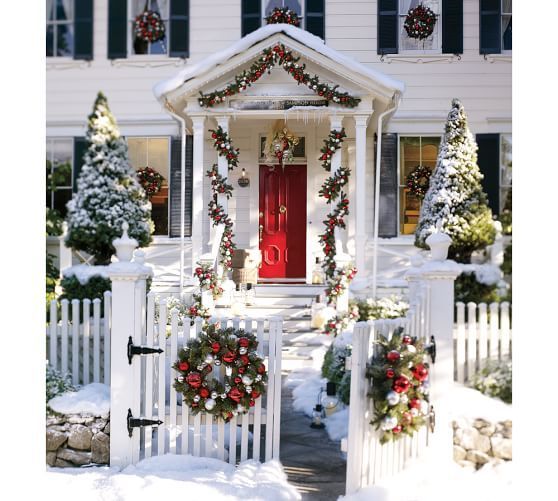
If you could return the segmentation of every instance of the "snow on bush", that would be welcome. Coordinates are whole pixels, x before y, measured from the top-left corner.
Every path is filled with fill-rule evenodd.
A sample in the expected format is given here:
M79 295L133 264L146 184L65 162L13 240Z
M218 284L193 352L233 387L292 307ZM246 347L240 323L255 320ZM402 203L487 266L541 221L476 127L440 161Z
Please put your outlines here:
M408 311L409 305L401 296L396 295L392 295L376 299L368 298L368 299L356 301L352 304L357 306L359 311L359 321L382 319L390 319L404 317Z
M64 414L90 414L94 416L100 416L107 415L110 411L110 386L99 383L92 383L83 387L77 391L66 392L53 398L48 401L48 406L57 413Z
M504 362L493 362L473 376L472 386L482 393L491 397L498 398L507 403L512 403L512 361L506 361Z
M72 385L71 376L69 373L64 374L52 368L47 361L46 372L46 394L47 410L49 410L48 405L50 400L64 393L76 391L76 388Z

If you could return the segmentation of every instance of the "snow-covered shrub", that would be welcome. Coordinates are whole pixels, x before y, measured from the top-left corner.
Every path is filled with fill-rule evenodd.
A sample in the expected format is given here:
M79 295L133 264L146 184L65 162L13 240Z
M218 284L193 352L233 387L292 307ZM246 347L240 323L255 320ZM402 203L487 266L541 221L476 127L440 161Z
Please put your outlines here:
M502 271L505 275L512 275L512 244L510 244L505 248L504 255L504 261L501 267Z
M46 210L46 232L47 236L58 236L62 235L63 231L62 225L63 223L63 219L60 213L56 209L52 209L47 207Z
M66 237L66 244L76 250L84 251L94 256L97 264L108 264L115 250L112 245L113 240L122 235L122 222L129 223L129 236L137 240L140 247L149 245L154 227L151 218L151 205L128 159L128 150L127 145L118 128L114 117L109 109L106 97L100 92L95 101L93 112L89 117L87 134L88 148L83 158L84 162L77 180L77 191L68 205L68 233Z
M408 303L403 300L401 296L392 295L388 297L383 297L375 300L370 298L362 300L351 302L351 305L358 307L358 320L361 321L381 319L390 319L404 317L409 307Z
M487 203L487 198L482 189L481 181L483 177L477 164L477 145L473 136L468 127L467 118L463 105L458 99L454 99L448 117L435 168L430 180L429 188L425 196L415 234L415 246L427 249L426 239L437 230L438 224L441 224L441 230L449 235L452 240L448 257L462 263L469 263L472 252L492 244L495 238L495 229L492 223L492 213Z
M61 285L63 292L60 299L69 299L67 300L77 299L81 300L87 298L92 300L96 298L102 299L105 291L111 291L111 280L101 275L92 275L85 284L80 281L77 276L73 275L71 276L64 276L61 281Z
M324 357L324 361L321 369L322 375L327 380L336 384L336 391L338 396L344 404L349 404L349 393L346 382L347 377L346 376L348 373L349 388L350 386L350 372L345 370L345 359L350 356L352 347L349 345L343 345L332 343L329 347ZM345 383L343 386L343 380Z
M55 290L58 280L59 276L59 271L55 265L53 260L54 256L52 254L46 253L46 278L45 282L46 302L46 310L48 315L50 307L50 300L56 299L56 295Z
M488 303L494 302L499 300L498 288L496 284L488 285L482 283L477 280L473 272L468 272L466 273L461 273L454 282L454 298L456 302L461 302L466 303L470 302L479 303L483 302Z
M72 384L70 374L63 374L52 368L47 362L46 373L46 395L47 411L49 411L48 403L52 398L69 391L76 391L76 388Z
M512 361L504 362L493 362L473 376L472 386L482 393L491 397L499 398L507 403L512 403Z

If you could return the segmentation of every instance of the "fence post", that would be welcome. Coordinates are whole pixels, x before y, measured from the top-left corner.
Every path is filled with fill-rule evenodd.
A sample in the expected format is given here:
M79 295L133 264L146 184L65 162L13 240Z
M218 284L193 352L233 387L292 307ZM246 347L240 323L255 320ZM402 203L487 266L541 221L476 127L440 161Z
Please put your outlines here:
M64 221L62 226L63 230L62 234L59 238L59 262L60 278L62 278L62 274L63 270L67 268L72 266L72 250L65 245L65 238L67 233L68 227L67 223L68 222Z
M453 357L454 292L454 281L460 273L459 265L455 262L447 259L447 254L451 240L449 235L439 232L431 235L426 241L432 252L432 259L424 264L421 269L423 279L426 283L429 291L428 310L427 314L430 328L430 335L435 336L437 352L436 361L431 372L431 392L430 399L436 414L436 426L432 443L438 450L436 456L446 457L449 462L453 460L453 433L449 406L447 402L449 394L453 389L454 362Z
M127 235L128 225L125 221L122 225L123 232L122 237L113 241L118 261L110 264L107 271L112 282L112 323L110 348L111 356L110 372L111 388L111 404L110 408L111 420L110 465L124 467L134 462L134 454L139 454L139 434L137 430L131 439L128 434L127 425L128 408L132 410L133 417L139 417L140 360L136 356L129 365L127 354L128 339L131 335L135 345L141 344L141 317L137 310L136 287L151 274L151 269L138 262L132 262L133 251L139 243Z

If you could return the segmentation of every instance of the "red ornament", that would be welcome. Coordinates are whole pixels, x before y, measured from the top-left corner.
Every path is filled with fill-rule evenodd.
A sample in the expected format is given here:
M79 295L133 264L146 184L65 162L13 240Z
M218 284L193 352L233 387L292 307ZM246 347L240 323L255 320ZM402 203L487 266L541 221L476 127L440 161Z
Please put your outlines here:
M427 367L423 364L418 364L412 369L413 377L416 379L421 382L427 379L428 375L428 371Z
M238 403L244 395L244 391L243 393L238 387L233 387L229 393L228 396L234 401Z
M249 406L252 407L255 405L255 401L254 400L250 400L249 402Z
M200 392L199 393L202 398L207 398L209 396L209 392L207 388L201 388Z
M253 392L252 390L252 398L255 399L259 397L260 395L260 393L254 390Z
M397 434L401 432L402 430L402 426L400 425L398 425L394 427L391 431L395 434Z
M408 425L412 423L413 416L412 415L410 412L404 412L402 416L402 421L404 425Z
M178 369L181 371L186 371L189 369L189 365L187 361L183 361L178 364Z
M240 374L244 374L246 369L244 368L246 367L240 367L238 370L238 371Z
M410 386L410 382L408 378L402 375L394 379L393 388L397 393L403 393L407 392Z
M259 367L258 365L257 371L260 375L261 374L265 373L265 365L263 364L262 363Z
M235 384L240 384L242 380L241 379L240 377L235 377L234 380Z
M245 337L241 337L238 342L239 346L242 347L248 347L249 345L249 339Z
M227 363L229 363L233 362L236 358L235 354L233 352L229 351L223 357L223 361Z
M218 353L221 347L219 343L217 342L213 342L212 345L212 349L213 353Z
M388 352L386 356L386 358L390 363L394 363L398 361L400 358L400 353L397 351L395 350L391 350L393 351Z
M389 367L386 371L386 377L390 379L394 378L395 374L395 373L394 369L390 368Z
M249 357L246 355L241 355L240 358L241 361L244 366L248 365L250 361L249 362Z
M402 337L402 343L407 345L412 343L412 338L410 336L406 335Z
M196 372L191 372L187 377L187 383L193 388L199 388L201 385L202 379L200 374Z
M416 398L414 398L409 401L409 407L411 408L420 409L421 405L420 399Z

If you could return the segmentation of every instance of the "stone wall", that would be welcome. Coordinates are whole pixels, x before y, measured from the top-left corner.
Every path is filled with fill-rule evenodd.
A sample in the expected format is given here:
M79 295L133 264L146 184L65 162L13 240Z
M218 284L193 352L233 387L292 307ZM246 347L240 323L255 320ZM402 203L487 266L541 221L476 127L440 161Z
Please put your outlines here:
M62 467L77 467L90 464L109 464L110 420L108 415L102 416L95 416L88 414L72 414L70 415L47 415L46 442L46 461L49 466Z
M481 418L472 420L462 419L453 422L454 435L454 460L462 466L473 467L477 469L488 463L496 464L506 460L512 460L512 420L491 422Z

